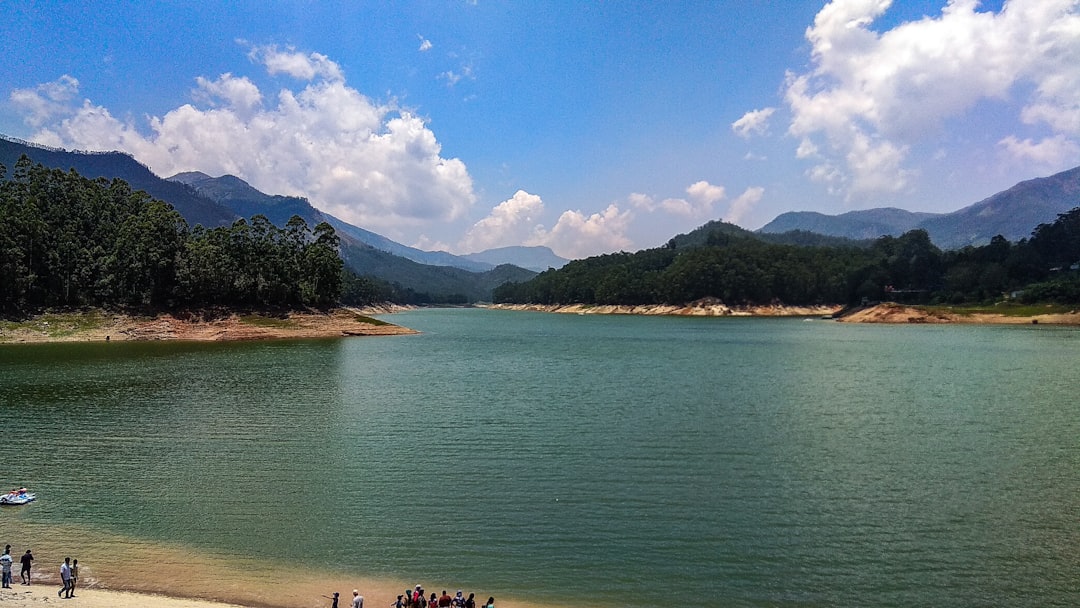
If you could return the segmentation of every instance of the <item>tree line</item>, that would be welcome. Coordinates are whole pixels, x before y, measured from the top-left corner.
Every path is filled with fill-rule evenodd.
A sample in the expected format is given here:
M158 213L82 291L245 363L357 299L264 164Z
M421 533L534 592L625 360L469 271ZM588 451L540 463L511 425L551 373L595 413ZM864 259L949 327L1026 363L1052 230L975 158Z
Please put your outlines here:
M945 252L934 246L925 230L913 230L898 237L884 236L866 245L803 246L770 242L720 226L709 232L703 244L679 245L685 240L673 239L664 247L631 253L615 253L570 262L561 269L545 271L528 282L505 284L494 291L494 302L550 304L587 303L624 305L681 304L714 297L730 305L783 303L788 305L857 304L866 301L896 300L917 303L980 303L998 301L1005 294L1026 302L1080 303L1080 213L1079 207L1037 227L1030 237L1013 244L999 235L983 246Z
M0 312L7 315L24 314L47 308L94 307L152 308L225 306L230 307L325 307L335 305L346 295L354 301L379 295L373 282L345 273L339 253L339 237L327 222L311 228L296 215L281 229L260 214L225 227L190 229L182 216L168 204L130 187L124 180L88 179L75 172L47 168L22 156L8 178L7 168L0 164Z

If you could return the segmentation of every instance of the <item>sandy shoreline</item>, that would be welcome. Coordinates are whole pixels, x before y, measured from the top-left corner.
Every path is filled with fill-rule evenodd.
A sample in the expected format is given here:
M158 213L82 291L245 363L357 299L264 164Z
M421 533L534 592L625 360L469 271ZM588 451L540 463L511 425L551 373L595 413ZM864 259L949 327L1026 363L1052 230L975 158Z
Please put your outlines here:
M268 554L244 555L164 540L131 537L100 528L27 520L28 512L6 510L0 514L0 545L10 544L14 557L12 589L0 589L0 608L113 608L330 608L330 594L340 592L339 608L348 608L353 589L359 589L367 607L387 608L405 589L421 583L428 594L447 589L452 596L459 589L483 598L494 595L500 608L555 608L563 602L537 602L504 594L497 589L469 587L452 580L443 580L420 573L381 575L366 572L368 562L362 552L335 567L315 567L291 553L289 546ZM59 567L67 555L79 561L79 582L74 599L59 599L56 594L60 588ZM29 547L34 553L31 587L20 585L19 558Z
M142 317L98 311L74 313L45 314L17 323L0 323L0 343L143 341L175 340L184 341L222 341L398 335L418 333L411 329L373 319L369 315L399 311L397 307L374 307L365 309L341 308L326 312L290 312L279 315L232 313L207 319L193 314L161 314L151 317Z
M556 305L522 304L491 304L483 307L498 310L527 311L585 315L596 314L663 316L749 317L822 316L832 315L843 308L837 305L805 306L793 306L773 305L733 307L713 299L704 299L684 305L594 305L578 304Z
M730 307L714 300L703 300L685 305L641 305L635 306L570 304L565 305L511 304L493 304L484 307L497 310L526 311L584 315L597 314L667 316L739 317L833 317L842 311L843 307L836 305L806 306L786 306L782 305ZM964 314L941 309L908 306L892 303L882 303L834 317L836 321L848 323L919 324L1007 324L1016 325L1029 324L1080 325L1080 311L1061 312L1031 315L1012 315L984 312Z
M1013 325L1036 324L1065 325L1080 325L1080 311L1017 316L993 313L982 313L962 314L941 309L905 306L893 303L883 303L874 306L861 309L839 317L836 321L850 323L921 324L1006 324Z
M173 598L166 596L95 589L77 589L75 596L69 599L62 599L58 597L54 586L41 583L29 586L22 586L16 577L13 583L13 589L0 589L0 606L7 608L43 608L49 606L80 608L247 608L239 605L191 599Z

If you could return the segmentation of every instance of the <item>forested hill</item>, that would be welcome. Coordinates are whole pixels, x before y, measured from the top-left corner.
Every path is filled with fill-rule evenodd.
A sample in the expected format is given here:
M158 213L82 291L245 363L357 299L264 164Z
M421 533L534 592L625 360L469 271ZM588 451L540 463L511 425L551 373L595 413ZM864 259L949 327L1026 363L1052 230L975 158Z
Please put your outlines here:
M492 289L507 280L523 281L535 276L536 272L514 267L477 263L445 253L422 252L393 242L381 236L346 223L316 209L305 198L264 194L241 179L230 175L214 178L198 172L177 174L169 179L188 184L200 194L218 202L244 217L263 214L275 225L282 226L294 216L302 217L310 226L325 222L334 227L340 239L340 253L347 267L356 273L382 282L381 292L386 298L400 303L423 304L463 304L490 299ZM398 254L403 250L413 251L413 257ZM415 261L414 257L420 257L429 262ZM433 263L441 258L442 264Z
M545 271L528 282L503 285L493 294L497 303L645 305L650 304L685 304L705 298L716 298L729 305L773 304L800 305L857 303L865 299L952 303L996 301L1004 294L1023 290L1023 300L1080 303L1080 207L1036 228L1031 237L1014 243L997 236L984 246L942 252L923 230L913 230L898 237L884 236L865 246L804 246L764 242L737 227L720 223L707 225L692 238L673 238L666 247L632 253L617 253L569 262L562 269Z
M117 178L125 181L135 190L143 190L155 198L169 203L182 215L191 226L200 224L206 227L227 226L240 217L229 209L205 197L200 196L183 184L162 179L129 155L118 152L74 152L49 148L0 136L0 162L10 170L24 154L33 162L65 170L73 169L83 176L91 179L101 177L109 179Z
M0 314L22 315L46 308L110 307L163 309L176 306L201 307L330 307L340 302L347 279L338 252L338 236L326 222L311 228L300 218L294 218L279 229L263 216L254 216L250 222L239 220L228 227L190 228L175 208L120 180L88 179L73 171L50 170L23 157L0 177ZM362 291L352 276L353 290Z
M128 155L116 152L94 153L63 151L0 136L0 163L11 169L24 153L32 162L63 170L74 169L83 176L122 179L135 190L144 190L156 199L169 203L193 227L200 224L208 228L231 226L237 219L263 215L277 228L283 228L294 215L301 217L311 227L325 222L334 227L340 242L340 251L351 271L369 279L350 281L344 295L350 302L375 297L406 303L465 303L491 299L491 289L507 278L523 282L536 274L524 269L497 268L492 264L476 262L441 252L422 252L408 248L320 212L302 198L264 194L234 176L212 178L200 173L181 174L169 180L161 179ZM392 252L404 248L425 262L418 263ZM466 272L450 265L463 266L475 272Z

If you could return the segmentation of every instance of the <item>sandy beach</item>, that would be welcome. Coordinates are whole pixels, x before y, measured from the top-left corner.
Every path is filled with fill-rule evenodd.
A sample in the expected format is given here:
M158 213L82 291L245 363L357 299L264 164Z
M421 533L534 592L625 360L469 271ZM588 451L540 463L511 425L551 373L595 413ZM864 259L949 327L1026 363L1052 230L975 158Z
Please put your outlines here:
M12 589L0 589L0 608L54 607L95 608L330 608L332 592L340 592L339 608L348 608L355 588L365 597L364 606L386 608L406 589L421 583L428 594L446 589L452 597L461 588L466 598L471 591L481 600L494 595L500 608L539 608L538 603L502 595L495 590L463 588L454 581L432 580L421 575L415 578L371 576L363 571L366 561L359 551L353 563L342 564L342 570L317 569L290 556L289 546L274 554L255 557L218 552L166 541L135 538L100 529L64 524L43 524L25 520L18 511L0 511L0 544L10 544L14 560ZM72 600L56 597L60 587L59 566L69 556L79 561L78 587ZM19 558L30 547L34 556L31 586L20 585Z
M13 584L13 589L0 589L0 605L4 608L42 608L50 606L77 608L241 608L237 605L190 599L169 598L165 596L94 589L79 589L71 599L62 599L57 596L56 589L52 586L47 587L43 584L28 586L21 585L16 580Z
M242 604L228 602L186 597L176 597L162 594L113 590L102 588L77 588L71 599L58 596L59 584L42 581L26 586L19 583L18 576L14 574L13 589L0 589L0 608L239 608L282 608L291 606L310 607L330 607L329 592L315 593L303 598L295 594L289 594L276 601L249 601ZM384 607L393 603L397 594L405 590L375 590L368 589L360 591L366 607ZM340 589L339 608L350 608L352 599L352 589ZM513 608L529 608L525 604L499 600L496 604ZM487 596L478 599L479 604ZM451 589L449 593L453 595L456 591ZM300 585L306 589L309 585Z

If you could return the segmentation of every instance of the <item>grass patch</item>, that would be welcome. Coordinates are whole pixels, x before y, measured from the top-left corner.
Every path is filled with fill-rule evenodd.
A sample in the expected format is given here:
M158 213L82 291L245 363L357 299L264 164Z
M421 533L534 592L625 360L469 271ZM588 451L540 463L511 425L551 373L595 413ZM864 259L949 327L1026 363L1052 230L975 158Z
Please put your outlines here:
M239 315L239 321L244 324L259 327L279 329L290 329L298 326L296 322L290 319L286 318L269 317L257 314Z
M355 314L354 319L360 322L377 326L385 326L392 325L391 323L371 317L365 315Z
M22 321L0 321L0 329L11 332L26 331L40 333L54 338L65 337L101 328L106 324L107 320L99 310L84 312L46 313Z

